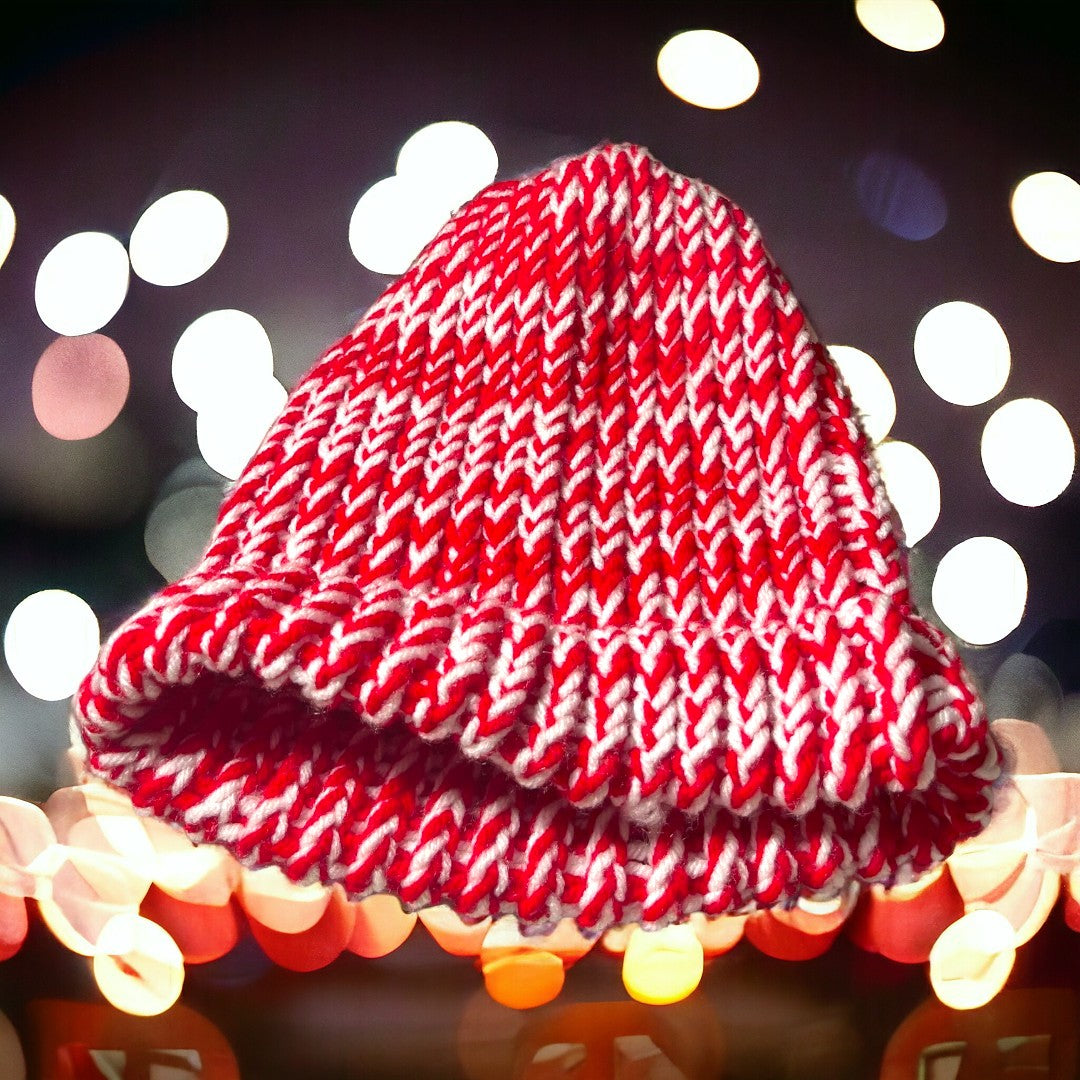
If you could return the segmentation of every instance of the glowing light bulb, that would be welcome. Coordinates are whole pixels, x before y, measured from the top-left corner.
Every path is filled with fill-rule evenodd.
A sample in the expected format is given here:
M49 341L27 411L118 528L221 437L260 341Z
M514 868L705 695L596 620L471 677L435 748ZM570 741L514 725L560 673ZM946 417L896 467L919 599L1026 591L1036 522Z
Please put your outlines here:
M65 590L45 590L28 596L16 606L9 619L4 634L4 653L9 667L15 678L28 693L42 700L55 701L70 697L94 664L100 644L100 632L96 617L86 601Z
M1010 209L1015 227L1022 240L1034 251L1047 260L1064 263L1080 261L1080 185L1072 177L1056 172L1047 171L1026 176L1015 188L1010 203Z
M115 237L100 232L85 232L72 235L59 242L46 256L39 267L35 285L35 300L39 316L44 324L59 334L74 336L93 333L109 322L122 306L129 284L129 262L126 250Z
M876 447L875 454L881 477L890 500L899 515L904 532L906 544L911 548L931 531L940 514L940 487L936 471L927 457L916 447L903 441L889 440Z
M876 39L898 50L910 52L926 51L935 47L943 41L945 30L944 19L936 3L931 0L856 0L855 9L860 24Z
M727 109L742 104L754 94L760 82L759 68L753 54L739 41L715 30L699 29L678 33L666 42L657 56L657 70L661 81L674 95L691 104L708 109Z
M976 536L957 544L939 562L932 588L932 603L941 620L961 639L973 645L985 645L1001 640L1014 630L1022 619L1027 597L1027 574L1021 557L1010 545L995 537Z
M31 397L35 415L42 427L54 437L67 440L79 440L96 436L106 429L118 416L128 396L130 377L126 357L116 342L101 333L74 337L58 337L41 355L35 367L31 387Z
M445 121L427 125L414 133L400 148L396 165L397 175L412 180L437 192L442 201L451 208L461 205L494 180L498 169L498 155L492 142L484 132L474 125L458 121Z
M887 376L875 359L868 354L854 347L841 345L829 345L828 350L849 390L867 435L875 443L880 443L889 433L896 418L896 402L892 386Z
M1023 506L1038 506L1050 502L1061 494L1070 483L1075 465L1075 448L1072 436L1063 417L1053 406L1039 399L1024 398L1007 402L995 411L985 425L981 440L981 455L986 475L996 490L1009 501Z
M181 190L162 196L146 209L132 231L129 248L132 269L141 278L149 283L164 286L178 286L197 279L214 265L224 248L228 234L228 217L224 207L217 198L208 192L196 190Z
M197 412L221 402L231 405L245 396L251 383L265 381L273 376L273 349L266 331L253 315L233 309L210 311L198 318L183 331L173 350L172 375L175 388L182 401Z
M704 954L702 945L689 924L675 924L653 932L638 928L629 937L624 955L622 972L624 984L631 997L646 1004L668 1004L682 1000L695 990L700 982L703 972Z
M10 203L4 196L0 194L0 267L2 267L12 247L16 229L16 218Z
M982 403L997 395L1005 385L1009 374L1011 359L1008 340L998 321L982 307L962 301L952 301L936 306L924 316L917 327L914 339L914 354L919 371L927 384L938 396L951 403L970 406Z

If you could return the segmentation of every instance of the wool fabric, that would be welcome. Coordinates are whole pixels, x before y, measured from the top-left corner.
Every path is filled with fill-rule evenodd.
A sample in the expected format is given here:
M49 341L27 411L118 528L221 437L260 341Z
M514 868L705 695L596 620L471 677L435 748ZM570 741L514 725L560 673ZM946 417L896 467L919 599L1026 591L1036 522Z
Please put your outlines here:
M72 706L91 772L129 792L138 808L180 825L195 839L224 845L249 866L279 865L295 881L340 882L352 897L391 892L410 910L446 903L467 920L512 913L526 930L542 931L568 916L587 932L630 921L648 926L837 894L851 883L910 881L985 824L1001 763L980 703L949 640L913 610L901 534L847 390L749 216L707 184L672 172L636 145L604 145L526 178L495 183L464 205L354 329L305 376L224 503L205 558L113 633Z

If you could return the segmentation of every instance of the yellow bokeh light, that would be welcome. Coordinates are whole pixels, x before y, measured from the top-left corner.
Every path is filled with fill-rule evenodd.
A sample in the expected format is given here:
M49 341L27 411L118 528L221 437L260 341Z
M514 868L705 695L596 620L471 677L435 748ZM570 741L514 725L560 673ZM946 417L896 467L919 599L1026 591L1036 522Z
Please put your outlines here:
M401 147L396 164L397 175L434 189L448 206L456 208L493 181L498 170L498 155L491 141L483 131L474 125L458 121L444 121L427 125L414 133Z
M129 287L130 267L126 249L115 237L101 232L84 232L69 236L60 242L45 256L38 270L35 285L35 300L38 313L43 323L58 334L73 336L93 333L109 322L121 307Z
M896 417L896 400L890 381L875 359L861 350L850 346L830 345L828 350L850 392L854 404L861 417L864 430L874 443L880 443L889 434Z
M228 234L228 216L222 203L210 193L198 190L180 190L157 199L140 217L131 234L129 248L132 269L141 278L149 283L164 286L182 285L197 279L214 265L224 248Z
M637 927L630 935L623 958L622 976L625 987L631 997L643 1003L656 1005L673 1003L684 999L697 988L703 973L704 955L703 946L689 924L675 924L653 932Z
M4 196L0 194L0 267L4 264L13 244L16 228L16 220L13 208L10 203Z
M84 600L65 590L45 590L28 596L16 606L7 623L4 635L4 654L11 672L22 687L33 696L46 701L57 701L71 696L94 664L100 644L100 629L94 612Z
M1007 402L995 411L985 425L981 440L981 456L987 476L993 486L1004 498L1018 505L1037 506L1047 503L1058 497L1070 484L1075 464L1075 445L1068 425L1057 409L1040 399L1024 398Z
M1053 262L1066 263L1080 261L1080 185L1072 177L1057 172L1047 171L1026 176L1015 188L1010 203L1010 209L1015 227L1020 237L1031 249L1044 258Z
M937 46L944 39L945 27L944 18L934 0L856 0L855 7L856 15L863 28L879 41L901 51L912 52L926 51Z
M1018 626L1023 616L1027 595L1027 573L1020 556L1010 545L995 537L976 536L957 544L940 560L932 587L932 604L938 615L948 628L961 639L973 645L991 644L1004 638Z
M1008 378L1011 362L1008 339L997 320L985 309L964 301L952 301L936 306L920 320L914 338L914 354L920 373L927 384L938 396L951 403L968 406L980 404L996 396L1003 388Z
M947 928L934 944L929 959L931 984L941 1003L955 1009L975 1009L990 1002L1004 986L1015 962L1016 941L1014 928L1002 914L991 910L976 910L966 914Z
M139 916L130 914L116 916L104 927L98 941L98 950L93 959L94 978L103 995L119 1010L137 1016L154 1016L164 1012L178 1000L184 981L184 967L182 954L172 937L157 924Z
M231 405L246 394L251 383L273 377L273 350L269 337L260 322L253 315L234 309L210 311L196 319L183 331L174 348L172 362L172 376L175 389L183 402L197 412L221 402Z
M683 31L667 41L657 56L657 71L662 82L674 95L691 104L708 109L728 109L743 103L755 93L760 81L760 72L755 58L745 45L728 35L709 29Z
M875 456L886 491L901 520L907 545L913 546L926 536L934 526L940 514L940 483L933 465L921 450L911 444L896 440L889 440L876 447Z

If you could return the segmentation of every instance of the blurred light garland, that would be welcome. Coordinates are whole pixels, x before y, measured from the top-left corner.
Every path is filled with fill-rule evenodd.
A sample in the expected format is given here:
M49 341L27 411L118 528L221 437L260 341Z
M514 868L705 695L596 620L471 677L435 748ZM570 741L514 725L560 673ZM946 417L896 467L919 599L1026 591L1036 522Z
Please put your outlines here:
M152 1016L169 1010L181 995L186 965L206 963L229 954L247 931L274 964L295 971L315 971L347 952L366 958L384 957L404 944L419 923L448 954L473 960L492 999L514 1009L531 1009L556 999L573 965L595 949L620 961L627 995L650 1005L674 1004L694 993L710 960L733 949L743 938L774 959L803 960L822 955L842 932L862 948L901 963L928 963L930 982L938 999L953 1008L978 1008L992 1000L1006 983L1018 950L1046 923L1065 883L1065 921L1080 932L1080 774L1064 773L1044 730L1027 720L999 719L992 726L1017 761L1015 773L984 833L960 845L944 865L914 883L895 888L852 889L828 902L801 900L794 908L712 918L699 914L659 932L628 925L610 929L598 940L587 939L566 919L545 936L522 936L512 916L468 925L445 906L408 914L390 895L350 901L339 885L297 885L277 868L248 870L221 847L195 844L163 821L138 815L125 794L82 776L77 751L70 751L79 784L57 790L43 806L0 796L0 962L19 951L35 913L69 950L88 956L97 985L108 1002L133 1015Z

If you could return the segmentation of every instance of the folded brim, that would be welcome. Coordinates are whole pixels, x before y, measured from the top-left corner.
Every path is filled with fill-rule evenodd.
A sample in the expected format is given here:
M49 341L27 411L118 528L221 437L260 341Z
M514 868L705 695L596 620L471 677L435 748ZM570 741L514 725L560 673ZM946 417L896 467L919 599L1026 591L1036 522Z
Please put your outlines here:
M391 892L411 910L446 903L468 920L511 913L533 930L570 916L586 931L633 921L657 927L700 911L714 916L838 893L851 881L891 884L911 880L984 826L1001 763L980 706L948 642L935 628L881 594L861 593L835 611L811 610L797 625L567 626L488 598L409 593L391 579L360 591L353 582L317 580L306 570L269 573L207 565L165 590L114 634L72 705L92 773L128 791L137 807L179 825L195 839L224 845L249 866L279 865L296 881L340 882L352 897Z

